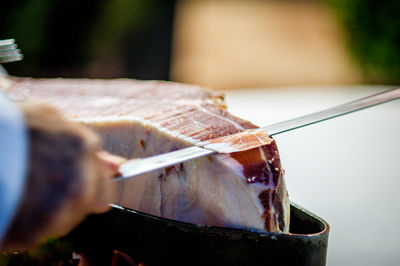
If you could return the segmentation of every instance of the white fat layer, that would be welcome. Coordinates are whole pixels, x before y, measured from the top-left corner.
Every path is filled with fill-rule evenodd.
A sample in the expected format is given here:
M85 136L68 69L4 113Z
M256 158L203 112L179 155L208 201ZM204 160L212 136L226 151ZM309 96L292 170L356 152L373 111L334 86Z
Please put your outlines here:
M208 225L239 228L246 228L254 230L264 230L265 224L262 216L264 209L259 198L260 193L273 186L257 183L249 184L244 176L242 165L227 154L218 154L214 156L195 159L173 167L157 171L133 178L119 183L119 198L116 203L124 206L151 214L186 222ZM103 139L105 150L130 158L145 157L192 145L196 141L191 138L184 137L179 133L165 129L157 124L141 118L125 117L81 119L76 120L87 124L95 129ZM289 206L284 206L285 211Z
M237 166L237 162L226 157L222 157L214 156L212 162L207 158L202 158L185 163L180 171L173 171L165 180L163 184L164 191L163 195L168 195L167 199L163 200L164 215L168 218L182 220L188 222L211 225L241 228L264 229L264 222L261 216L263 208L257 196L266 188L261 185L248 184L243 177L242 169Z
M199 140L186 136L175 131L170 130L156 123L149 120L144 119L140 117L128 116L108 116L106 117L81 118L72 119L76 121L85 123L90 125L99 126L116 123L122 123L126 122L131 123L137 123L141 124L145 126L150 126L158 129L168 135L174 137L179 138L192 144L195 144L199 142Z

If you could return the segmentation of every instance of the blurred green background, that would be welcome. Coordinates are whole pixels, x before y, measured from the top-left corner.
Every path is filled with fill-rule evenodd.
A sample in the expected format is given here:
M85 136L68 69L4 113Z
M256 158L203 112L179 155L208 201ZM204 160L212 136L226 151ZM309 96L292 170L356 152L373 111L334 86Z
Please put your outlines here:
M12 75L42 77L96 77L103 78L126 77L142 79L156 79L184 81L199 83L196 79L191 80L170 75L172 50L174 38L174 20L176 8L184 3L191 2L218 2L218 0L210 1L139 0L63 1L59 0L23 0L2 2L2 16L0 16L0 39L15 38L25 57L23 63L12 63L7 65L7 69ZM266 2L286 2L287 6L313 3L327 5L343 29L349 56L357 65L362 77L360 83L400 84L400 0L322 0L318 1L306 0L295 1L291 0L271 1ZM307 84L319 83L312 79L304 79ZM233 1L221 1L227 8ZM213 82L204 81L204 85L214 86ZM340 80L336 83L347 83L346 79ZM263 84L249 82L242 85ZM252 1L242 1L251 5ZM222 7L221 18L225 11ZM178 58L186 55L177 54ZM233 23L231 27L239 27ZM245 48L251 51L251 47Z
M24 54L23 63L13 63L7 65L8 73L21 76L50 77L60 76L67 77L134 77L144 79L168 79L170 57L174 1L168 0L159 1L155 0L110 0L88 1L71 0L67 1L57 0L22 0L20 1L5 1L2 5L2 16L0 16L0 39L14 38Z
M372 83L387 83L400 84L400 1L396 0L328 0L330 4L334 7L335 13L347 32L347 41L350 53L355 57L363 71L365 80Z

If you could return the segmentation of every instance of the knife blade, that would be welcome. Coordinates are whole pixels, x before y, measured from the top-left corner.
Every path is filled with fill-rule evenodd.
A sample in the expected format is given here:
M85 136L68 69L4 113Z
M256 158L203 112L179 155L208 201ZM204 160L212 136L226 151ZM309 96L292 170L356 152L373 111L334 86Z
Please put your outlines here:
M395 100L400 98L400 88L385 91L365 97L340 105L317 112L280 122L256 129L252 129L253 132L262 131L267 132L270 136L274 136L286 132L310 125L324 121L367 108L380 104ZM149 172L187 161L193 159L217 153L216 151L210 150L202 147L192 146L190 147L146 158L129 160L121 165L119 169L121 176L114 178L113 180L118 181L137 176Z

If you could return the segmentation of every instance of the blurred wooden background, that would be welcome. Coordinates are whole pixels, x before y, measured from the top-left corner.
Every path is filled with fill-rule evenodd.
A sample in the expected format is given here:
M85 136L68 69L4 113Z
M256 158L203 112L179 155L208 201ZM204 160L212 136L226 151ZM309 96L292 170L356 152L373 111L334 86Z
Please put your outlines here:
M2 6L3 13L0 17L0 39L15 38L25 57L22 62L7 64L7 69L12 75L40 77L69 77L158 79L192 83L219 89L314 85L336 85L366 83L375 84L400 84L400 76L400 0L377 1L373 0L132 0L99 0L94 2L37 0L16 1L6 1Z
M345 34L333 15L332 10L319 1L228 1L208 0L186 1L178 1L175 17L174 40L173 45L171 79L189 83L199 84L215 88L238 88L292 85L325 84L345 84L362 82L360 71L349 56L343 36Z

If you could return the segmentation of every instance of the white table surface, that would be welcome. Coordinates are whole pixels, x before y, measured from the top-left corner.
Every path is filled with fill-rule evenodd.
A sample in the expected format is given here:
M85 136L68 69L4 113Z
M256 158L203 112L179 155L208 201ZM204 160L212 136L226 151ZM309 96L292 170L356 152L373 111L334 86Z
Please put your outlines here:
M400 100L399 100L307 127L275 136L280 153L283 166L286 171L286 182L291 200L297 203L326 220L331 226L328 248L328 265L400 265L400 110ZM377 92L387 88L378 86L352 86L348 87L317 87L233 90L225 92L229 112L260 125L266 125L327 108Z

